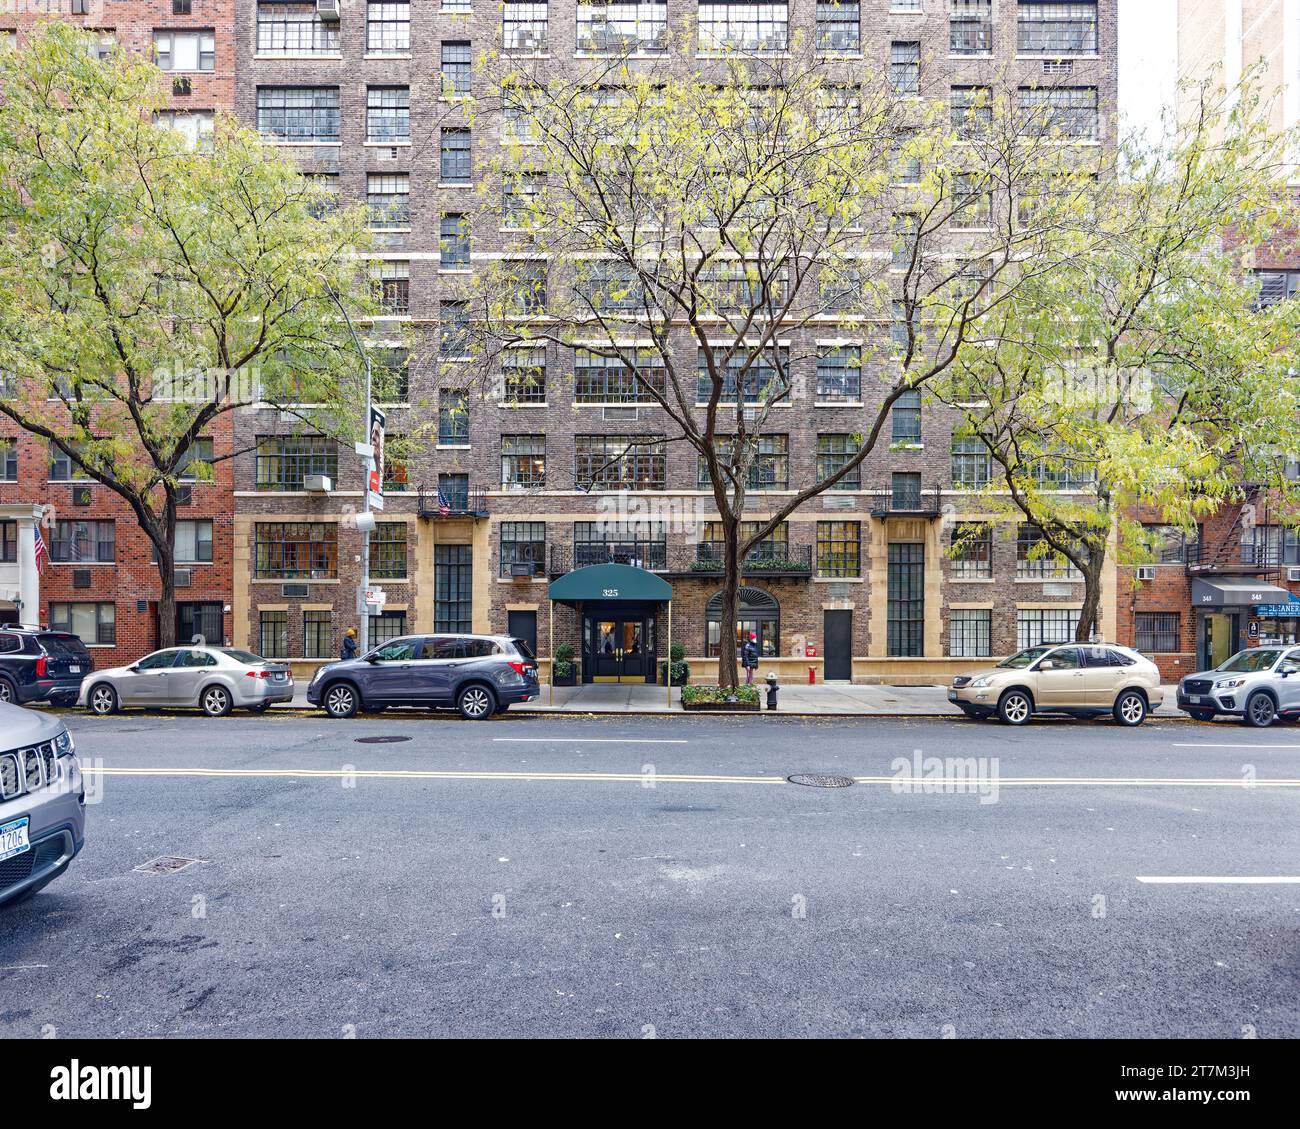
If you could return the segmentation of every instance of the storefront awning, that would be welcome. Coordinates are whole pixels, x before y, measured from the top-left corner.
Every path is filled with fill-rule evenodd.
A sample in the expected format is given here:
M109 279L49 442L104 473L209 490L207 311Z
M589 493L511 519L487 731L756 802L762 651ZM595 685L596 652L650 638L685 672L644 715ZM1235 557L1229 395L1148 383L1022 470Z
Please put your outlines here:
M603 564L578 569L561 576L550 584L548 594L552 601L565 603L605 601L641 601L658 602L672 600L672 585L653 573L627 565L615 564Z
M1222 578L1213 580L1192 578L1192 603L1195 608L1243 607L1262 604L1288 603L1292 598L1287 590L1272 584L1246 578Z

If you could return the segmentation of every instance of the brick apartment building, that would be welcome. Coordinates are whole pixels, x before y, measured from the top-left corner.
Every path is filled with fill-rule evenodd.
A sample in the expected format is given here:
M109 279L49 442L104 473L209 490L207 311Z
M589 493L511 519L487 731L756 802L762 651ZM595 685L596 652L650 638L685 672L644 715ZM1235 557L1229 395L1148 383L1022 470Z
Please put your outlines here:
M953 416L935 407L899 404L889 444L864 463L859 477L796 512L746 572L739 626L717 623L720 569L712 566L714 529L681 535L657 515L709 504L694 458L676 446L646 454L588 489L587 473L621 437L665 433L655 407L637 404L617 373L549 347L519 357L535 381L523 403L472 402L466 414L436 374L411 370L388 409L390 434L409 434L438 417L437 436L385 471L389 494L371 552L372 578L388 592L384 613L371 621L372 637L431 630L508 631L535 639L542 657L552 650L547 626L554 610L556 639L581 648L585 677L652 678L655 658L667 658L667 610L663 603L551 605L549 583L609 560L639 566L672 584L673 640L685 644L695 681L712 677L718 648L737 631L757 631L769 665L801 678L812 665L820 677L928 681L974 659L1073 632L1083 585L1029 558L1013 527L954 561L945 554L964 484L979 478L981 459L952 444ZM665 27L675 34L771 47L796 34L816 38L839 68L916 66L922 92L945 100L1005 72L1023 86L1067 86L1071 104L1094 114L1085 143L1111 145L1116 92L1115 0L866 0L833 4L649 2L636 4L534 3L236 0L237 112L350 201L367 201L379 222L375 272L393 318L367 330L377 350L392 349L396 326L438 336L444 359L455 336L457 279L510 238L477 224L471 250L444 236L472 211L476 178L499 141L489 123L472 124L450 93L473 91L472 61L488 46L544 58L557 73L631 36L649 57L662 54ZM361 504L361 459L267 411L240 416L238 443L259 447L235 467L234 642L309 666L336 653L339 635L356 620L361 539L353 516ZM779 406L762 458L765 487L752 495L759 519L764 497L790 493L827 468L870 410L856 384L810 373L788 408ZM607 506L612 491L645 506L644 517L611 524ZM1102 629L1113 634L1117 588L1113 568L1107 578ZM330 492L304 490L308 474L328 476ZM613 665L600 658L613 641L622 653Z
M44 441L18 432L16 425L0 420L0 622L36 622L70 628L82 636L101 667L132 661L156 646L159 581L151 546L126 504L106 487L85 480L71 461L51 453ZM86 28L88 49L101 53L120 49L152 56L172 77L171 107L164 120L201 145L217 113L233 108L235 44L230 0L51 0L0 13L0 49L22 43L30 28L55 16ZM193 484L178 517L178 632L182 639L198 633L213 641L230 639L232 539L231 462L218 461L213 481ZM203 441L217 459L230 453L231 426L224 418ZM42 575L36 568L34 525L39 522L49 561Z

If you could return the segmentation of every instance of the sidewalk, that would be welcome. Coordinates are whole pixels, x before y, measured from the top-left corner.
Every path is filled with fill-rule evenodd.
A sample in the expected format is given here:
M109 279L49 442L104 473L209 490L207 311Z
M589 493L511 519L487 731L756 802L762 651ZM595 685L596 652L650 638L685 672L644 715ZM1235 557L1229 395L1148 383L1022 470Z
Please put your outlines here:
M781 686L777 712L790 715L848 716L961 716L959 709L947 701L945 686L902 686L831 684ZM593 684L554 688L554 705L551 704L551 688L543 683L538 701L511 707L511 712L571 714L582 713L645 714L682 713L679 688L673 688L671 707L666 687L640 684ZM1175 686L1165 686L1165 701L1153 716L1186 717L1174 704ZM291 708L308 709L305 683L298 683ZM765 688L759 688L765 712Z

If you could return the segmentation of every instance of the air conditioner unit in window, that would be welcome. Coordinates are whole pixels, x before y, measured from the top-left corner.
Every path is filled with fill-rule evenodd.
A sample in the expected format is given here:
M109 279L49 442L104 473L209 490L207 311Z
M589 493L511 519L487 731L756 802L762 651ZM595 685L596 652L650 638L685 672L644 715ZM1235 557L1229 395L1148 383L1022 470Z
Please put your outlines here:
M83 486L74 486L72 489L72 505L79 507L89 507L92 503L93 497L92 488Z
M332 480L328 475L318 474L305 475L303 482L303 489L308 492L329 494L332 490Z
M188 569L174 569L174 583L177 588L187 588L192 586L192 570Z
M1156 576L1156 570L1154 565L1144 565L1137 568L1137 579L1148 581L1154 580Z
M516 562L511 564L510 569L510 574L512 578L530 578L534 575L535 569L535 565L531 562Z
M73 571L73 589L88 589L92 587L91 570L87 569L78 569Z
M304 583L284 583L282 586L282 596L286 598L306 598L309 594L309 586Z
M339 0L316 0L316 7L318 14L322 20L336 21L340 19L340 4Z
M602 421L611 422L635 422L638 418L638 409L634 407L608 406L602 409Z
M1287 570L1287 578L1288 582L1300 582L1300 567L1289 567Z
M175 96L189 96L192 92L192 87L190 77L174 77L172 81L172 94Z

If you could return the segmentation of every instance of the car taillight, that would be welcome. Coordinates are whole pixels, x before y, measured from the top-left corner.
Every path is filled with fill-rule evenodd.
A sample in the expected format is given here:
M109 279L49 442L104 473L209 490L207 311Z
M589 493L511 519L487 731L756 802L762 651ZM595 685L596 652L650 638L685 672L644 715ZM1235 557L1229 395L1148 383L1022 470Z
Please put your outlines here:
M246 676L252 678L258 678L265 679L269 678L269 674L266 670L256 671L251 670L246 672Z
M521 676L525 674L528 668L528 664L521 662L509 661L508 664L515 672Z
M47 657L43 656L38 658L35 667L37 678L43 678L47 677L48 667L48 661Z

